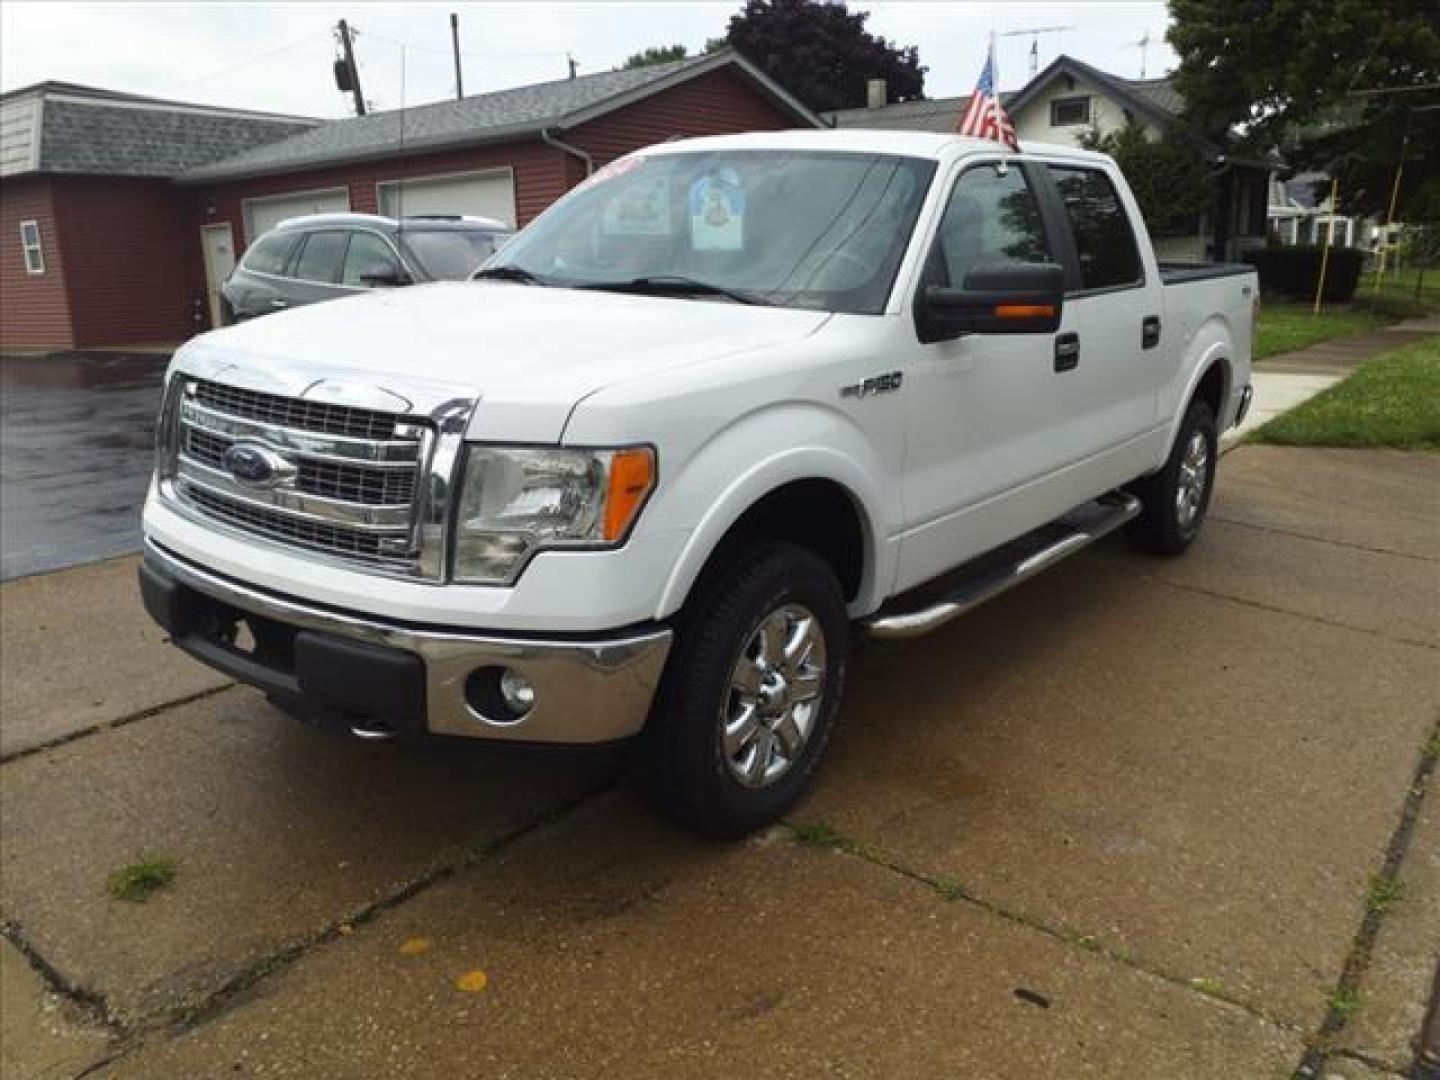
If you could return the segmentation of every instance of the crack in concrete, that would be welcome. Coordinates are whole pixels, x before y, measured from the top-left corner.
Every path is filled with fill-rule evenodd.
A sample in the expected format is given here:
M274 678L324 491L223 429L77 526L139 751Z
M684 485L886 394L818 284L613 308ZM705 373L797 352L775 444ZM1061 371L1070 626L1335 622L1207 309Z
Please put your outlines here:
M1382 906L1367 904L1361 923L1346 953L1327 1013L1319 1028L1309 1039L1309 1045L1292 1075L1292 1080L1318 1080L1329 1057L1342 1051L1334 1043L1346 1027L1369 963L1385 914ZM1386 846L1377 881L1396 883L1440 756L1433 749L1440 744L1440 719L1436 719L1422 747L1417 764L1403 802L1399 819ZM1354 1050L1344 1052L1355 1057Z
M140 720L146 719L217 695L240 685L232 682L204 690L176 699L64 734L53 739L0 756L0 766L92 736L123 727Z
M1411 1073L1403 1067L1393 1064L1359 1051L1341 1049L1333 1052L1331 1058L1343 1058L1357 1062L1372 1071L1383 1075L1396 1077L1400 1080L1410 1080Z
M785 823L798 842L843 853L899 875L931 889L946 901L962 901L1012 923L1044 934L1069 946L1089 952L1151 977L1159 979L1217 1003L1237 1009L1278 1029L1294 1034L1303 1033L1300 1026L1268 1012L1259 1005L1234 996L1208 983L1183 976L1133 954L1103 944L1096 936L1054 927L1024 912L982 897L955 881L914 869L879 849L830 830L828 826Z
M1379 631L1322 617L1196 585L1175 581L1147 571L1139 571L1137 575L1145 580L1171 588L1272 613L1300 619L1319 625L1367 635L1388 642L1427 649L1433 651L1440 651L1440 644Z
M1440 558L1344 541L1280 527L1254 523L1210 514L1209 520L1277 535L1302 539L1331 546L1357 551L1429 563L1440 562Z
M66 977L38 951L26 936L20 923L10 919L0 921L0 934L20 952L30 966L40 977L48 992L70 1003L89 1022L106 1030L113 1039L122 1040L128 1035L128 1028L111 1010L103 994L73 982Z
M546 810L497 838L461 848L454 858L438 861L418 876L387 895L334 920L308 936L255 961L236 972L199 1001L192 1004L148 1014L137 1021L132 1030L137 1033L169 1029L176 1034L193 1029L220 1014L239 995L265 979L285 969L315 949L336 940L459 873L481 863L528 836L559 821L616 785L616 779L610 779Z

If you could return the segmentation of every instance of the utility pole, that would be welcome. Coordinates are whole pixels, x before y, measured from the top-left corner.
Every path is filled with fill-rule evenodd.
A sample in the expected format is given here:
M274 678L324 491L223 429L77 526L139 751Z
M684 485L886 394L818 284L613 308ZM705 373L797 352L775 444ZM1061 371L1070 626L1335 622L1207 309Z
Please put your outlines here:
M337 70L337 80L342 90L347 90L352 93L356 116L366 116L366 108L354 55L351 31L346 20L342 19L338 22L337 31L343 50L343 60L347 78L341 80Z
M456 93L456 100L463 99L463 87L461 63L458 34L458 14L450 13L450 22L452 37L452 47L454 58Z

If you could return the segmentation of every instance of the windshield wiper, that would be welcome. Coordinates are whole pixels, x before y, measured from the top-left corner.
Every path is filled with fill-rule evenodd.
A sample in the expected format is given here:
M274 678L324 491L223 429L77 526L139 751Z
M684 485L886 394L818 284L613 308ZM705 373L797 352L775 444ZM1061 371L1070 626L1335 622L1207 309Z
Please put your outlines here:
M681 275L649 275L615 282L588 282L573 286L578 289L609 291L643 294L682 294L722 296L741 304L769 306L765 300L754 294Z
M512 264L506 264L484 269L473 275L473 279L487 279L511 281L529 285L535 285L544 286L550 284L547 280L520 266Z

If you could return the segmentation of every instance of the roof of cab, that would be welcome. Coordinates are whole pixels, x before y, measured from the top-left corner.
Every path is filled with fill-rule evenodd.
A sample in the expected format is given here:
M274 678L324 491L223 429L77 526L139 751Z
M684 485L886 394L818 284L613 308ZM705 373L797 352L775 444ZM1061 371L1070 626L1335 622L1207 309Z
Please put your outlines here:
M639 152L645 155L727 149L778 150L823 150L886 154L941 160L967 153L995 153L1000 147L994 141L971 138L948 133L926 131L843 128L839 129L794 129L679 139L655 145ZM1071 146L1025 141L1020 148L1021 154L1095 162L1110 161L1105 155Z

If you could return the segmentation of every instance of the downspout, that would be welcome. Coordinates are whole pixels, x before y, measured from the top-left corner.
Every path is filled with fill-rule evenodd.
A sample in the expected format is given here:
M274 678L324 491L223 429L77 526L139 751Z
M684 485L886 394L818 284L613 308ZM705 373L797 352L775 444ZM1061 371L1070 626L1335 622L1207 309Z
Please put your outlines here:
M590 177L594 171L594 163L592 155L580 148L552 136L548 128L542 128L540 132L541 137L544 142L579 160L584 164L586 178Z

